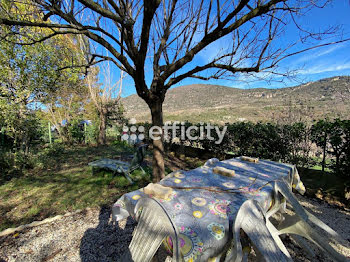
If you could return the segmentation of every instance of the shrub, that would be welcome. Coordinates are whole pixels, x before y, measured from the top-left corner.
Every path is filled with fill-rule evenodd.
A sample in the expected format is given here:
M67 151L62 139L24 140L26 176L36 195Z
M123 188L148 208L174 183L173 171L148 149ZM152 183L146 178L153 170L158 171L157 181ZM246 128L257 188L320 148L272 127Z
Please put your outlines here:
M85 142L85 143L90 144L95 144L97 140L98 130L98 125L95 124L97 123L91 123L88 125L86 125L85 134L84 132L85 138L84 136Z
M47 167L55 165L57 161L57 158L65 152L65 148L63 143L55 142L44 148L38 152L36 157L34 161L33 167L35 167L40 169L47 168Z

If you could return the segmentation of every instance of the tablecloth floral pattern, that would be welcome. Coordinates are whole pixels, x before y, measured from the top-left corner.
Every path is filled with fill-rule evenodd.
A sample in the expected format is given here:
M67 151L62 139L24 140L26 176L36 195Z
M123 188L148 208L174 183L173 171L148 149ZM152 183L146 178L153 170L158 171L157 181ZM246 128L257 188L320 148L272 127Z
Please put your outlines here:
M180 236L180 249L185 261L206 261L220 254L231 237L230 228L236 213L243 202L252 198L258 201L264 210L268 210L272 206L273 190L273 181L284 179L302 194L305 189L300 179L295 166L266 160L261 160L257 163L242 161L239 157L228 160L220 161L216 159L209 159L204 166L188 171L173 172L160 181L161 185L176 187L189 187L189 189L175 189L168 199L157 199L163 206L168 213L179 230ZM135 190L122 196L113 206L114 214L117 220L124 218L128 215L135 217L135 207L138 200L143 197L149 197L139 190ZM213 168L217 166L235 170L235 177L228 177L213 173ZM171 237L167 237L164 242L166 247L171 251L172 245ZM194 187L214 187L220 191L216 192L203 189L198 189Z

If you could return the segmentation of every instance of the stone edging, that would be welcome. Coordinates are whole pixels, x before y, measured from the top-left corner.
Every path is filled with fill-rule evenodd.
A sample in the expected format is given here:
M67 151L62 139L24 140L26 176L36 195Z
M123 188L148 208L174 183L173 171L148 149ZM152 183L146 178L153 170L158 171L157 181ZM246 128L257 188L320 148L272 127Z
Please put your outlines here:
M62 218L73 215L77 214L83 211L79 209L73 212L69 212L63 215L59 215L49 218L47 218L41 221L35 221L31 223L19 226L15 228L11 228L5 229L6 230L0 232L0 237L4 236L30 228L38 226L55 221ZM83 210L87 210L91 208L87 208Z

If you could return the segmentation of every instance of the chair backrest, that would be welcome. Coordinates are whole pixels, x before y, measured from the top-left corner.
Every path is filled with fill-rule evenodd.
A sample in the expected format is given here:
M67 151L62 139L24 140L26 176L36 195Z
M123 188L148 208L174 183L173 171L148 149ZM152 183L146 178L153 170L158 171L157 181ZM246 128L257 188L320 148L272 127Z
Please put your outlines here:
M234 243L232 251L229 258L233 261L242 261L244 255L242 247L240 230L243 230L248 237L258 255L258 261L263 261L272 262L277 261L282 262L293 262L288 251L284 246L278 235L272 235L267 226L265 221L263 209L260 206L256 200L250 199L243 203L236 214L233 226L233 239Z
M148 146L148 144L143 144L139 146L138 146L134 154L133 158L131 162L131 166L133 167L134 166L141 165L143 161L146 154L146 150Z
M137 204L135 208L138 224L134 232L132 240L127 251L121 261L147 262L151 261L159 247L165 238L169 236L171 237L173 245L173 262L179 262L181 258L180 254L178 237L179 235L178 231L171 219L159 202L152 198L142 198Z

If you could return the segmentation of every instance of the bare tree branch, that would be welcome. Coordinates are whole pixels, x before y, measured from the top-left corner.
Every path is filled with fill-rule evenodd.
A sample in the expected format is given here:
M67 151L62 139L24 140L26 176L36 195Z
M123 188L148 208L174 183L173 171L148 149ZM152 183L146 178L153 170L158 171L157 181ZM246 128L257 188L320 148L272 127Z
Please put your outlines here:
M232 24L226 28L218 27L212 32L208 34L194 47L186 53L186 55L168 67L168 68L161 76L162 80L164 81L172 74L177 70L181 68L192 60L196 54L202 50L211 43L224 36L241 26L250 20L263 14L269 12L271 7L276 4L284 0L272 0L267 3L254 9L247 14L243 16ZM222 23L223 26L225 26L239 10L235 9ZM243 9L244 6L239 6L240 9Z

